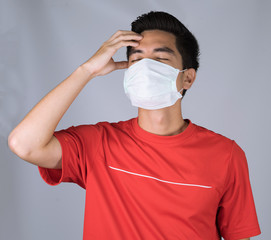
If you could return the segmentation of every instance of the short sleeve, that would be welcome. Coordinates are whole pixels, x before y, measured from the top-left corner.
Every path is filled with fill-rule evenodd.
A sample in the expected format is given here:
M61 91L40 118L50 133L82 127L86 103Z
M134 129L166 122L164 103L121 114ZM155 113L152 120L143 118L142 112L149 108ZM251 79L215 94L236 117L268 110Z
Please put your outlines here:
M250 181L249 177L249 173L247 161L244 151L238 146L234 140L233 142L232 153L228 168L228 173L223 194L219 204L217 216L217 223L222 237L226 240L235 240L252 237L260 234L261 233L257 217Z
M86 188L87 173L91 170L95 160L95 156L98 150L101 139L101 135L100 128L97 124L95 125L87 125L73 126L67 129L54 132L54 136L57 138L61 145L62 151L62 169L54 169L44 168L39 166L38 168L41 176L45 182L51 185L56 185L62 182L72 182L77 184L83 188Z

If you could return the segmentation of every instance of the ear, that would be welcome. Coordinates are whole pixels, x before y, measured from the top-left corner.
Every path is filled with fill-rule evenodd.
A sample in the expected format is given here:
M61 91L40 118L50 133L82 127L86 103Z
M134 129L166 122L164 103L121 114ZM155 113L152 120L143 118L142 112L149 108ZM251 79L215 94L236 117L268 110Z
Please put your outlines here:
M195 69L191 68L187 69L184 73L183 81L183 85L182 88L186 89L186 90L190 88L191 88L191 87L194 82L196 78L196 73Z

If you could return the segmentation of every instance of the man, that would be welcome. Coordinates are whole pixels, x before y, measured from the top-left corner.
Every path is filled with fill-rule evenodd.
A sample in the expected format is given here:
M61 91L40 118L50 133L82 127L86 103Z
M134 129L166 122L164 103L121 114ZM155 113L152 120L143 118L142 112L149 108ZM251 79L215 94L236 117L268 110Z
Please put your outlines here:
M132 23L132 31L118 31L108 40L101 47L91 58L79 67L66 79L50 92L34 107L11 133L9 137L9 147L21 158L38 166L41 175L48 184L55 185L61 182L73 182L86 189L86 199L84 229L84 239L149 239L203 239L207 240L223 238L227 240L247 239L260 233L249 177L246 155L236 142L193 123L188 119L183 119L181 109L181 100L196 78L199 51L197 41L187 28L174 17L164 12L151 12L141 16ZM134 106L138 106L138 117L117 123L101 122L96 124L82 125L55 132L57 125L68 108L86 84L95 77L108 74L116 69L126 69L124 79L124 90ZM115 62L112 57L120 47L127 47L128 61Z

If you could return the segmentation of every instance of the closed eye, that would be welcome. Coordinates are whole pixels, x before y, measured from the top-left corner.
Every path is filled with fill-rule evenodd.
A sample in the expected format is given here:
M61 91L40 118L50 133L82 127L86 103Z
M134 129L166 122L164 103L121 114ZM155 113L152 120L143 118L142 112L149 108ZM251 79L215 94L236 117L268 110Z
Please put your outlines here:
M140 58L138 59L133 60L130 62L135 62L143 59Z
M164 60L165 61L170 59L164 58L160 58L158 57L155 59L160 60ZM141 58L137 59L131 61L132 63L143 59Z
M170 59L162 58L155 58L158 60L168 60Z

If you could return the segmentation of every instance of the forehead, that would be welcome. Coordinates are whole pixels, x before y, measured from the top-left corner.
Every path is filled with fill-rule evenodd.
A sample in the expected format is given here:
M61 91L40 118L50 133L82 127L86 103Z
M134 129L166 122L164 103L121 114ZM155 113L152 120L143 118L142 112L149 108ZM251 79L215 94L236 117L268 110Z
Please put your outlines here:
M171 48L172 50L177 51L176 46L176 38L174 34L165 31L159 30L145 30L147 31L143 31L141 34L143 37L144 38L140 41L138 46L133 49L151 48L154 48L162 46Z

